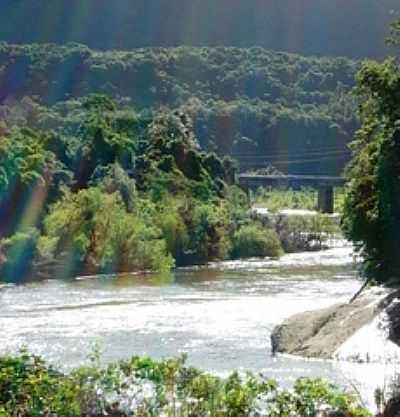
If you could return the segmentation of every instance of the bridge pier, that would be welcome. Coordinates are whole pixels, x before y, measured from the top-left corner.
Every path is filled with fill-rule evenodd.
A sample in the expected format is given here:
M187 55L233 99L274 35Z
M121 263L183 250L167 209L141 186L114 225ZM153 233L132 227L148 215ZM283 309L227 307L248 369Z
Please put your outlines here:
M318 190L318 208L320 212L327 214L333 214L334 212L334 190L332 186L320 186Z

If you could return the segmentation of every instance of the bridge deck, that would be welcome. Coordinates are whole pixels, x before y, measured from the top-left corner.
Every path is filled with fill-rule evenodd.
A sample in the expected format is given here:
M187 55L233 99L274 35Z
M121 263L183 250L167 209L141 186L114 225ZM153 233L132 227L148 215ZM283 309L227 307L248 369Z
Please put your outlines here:
M238 177L239 183L244 186L250 187L265 186L285 186L300 187L304 186L315 187L339 187L345 185L345 181L344 177L308 175L287 175L283 176L275 175L260 175L240 174Z

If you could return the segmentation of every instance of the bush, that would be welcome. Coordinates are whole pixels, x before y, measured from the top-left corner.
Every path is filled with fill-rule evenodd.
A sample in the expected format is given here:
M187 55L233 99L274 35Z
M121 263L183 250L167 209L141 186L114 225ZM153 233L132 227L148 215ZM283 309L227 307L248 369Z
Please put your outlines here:
M270 229L262 229L261 226L253 225L244 226L234 234L233 243L232 256L235 258L264 257L278 257L283 253L280 241L276 233Z
M149 270L169 270L173 264L173 260L168 254L165 242L161 236L161 231L155 226L148 223L134 213L129 213L126 209L118 192L110 194L104 192L99 188L94 187L75 193L67 192L61 201L52 206L49 214L45 220L45 233L40 242L40 248L43 255L60 256L67 254L76 261L78 270L91 273L102 272L127 272Z
M9 282L14 282L22 280L28 275L32 267L32 262L37 254L37 248L39 237L39 233L37 229L31 228L24 232L18 232L9 238L3 239L0 243L0 279Z
M82 417L80 402L81 391L79 386L70 377L62 375L46 365L42 359L36 356L31 355L25 352L21 352L20 356L10 357L0 357L0 417L32 417L41 416L45 417L53 415L59 417Z
M187 228L180 212L181 208L178 201L164 201L161 210L156 220L162 232L162 236L166 242L169 253L174 257L179 264L182 259L185 250L188 244L189 240Z
M292 252L308 250L321 250L329 239L340 236L341 231L337 220L326 215L318 214L319 215L301 216L281 216L277 222L276 228L284 249L287 252Z
M268 209L272 212L277 212L284 209L292 209L315 210L317 201L316 193L313 189L304 188L300 191L296 191L289 189L282 188L280 189L269 189L259 188L254 197L254 205L258 207L264 207Z
M92 177L92 182L94 186L98 186L103 191L107 193L112 193L119 192L121 196L125 206L130 213L133 210L135 202L138 196L137 197L136 185L134 180L130 178L126 171L122 168L120 164L116 163L103 167L101 166L97 168Z
M185 366L185 357L156 362L149 358L134 357L128 360L111 364L104 369L94 362L90 366L73 370L69 375L62 374L49 367L39 358L23 352L15 356L0 357L0 417L94 417L163 416L200 417L212 416L221 417L253 417L308 416L322 415L323 411L335 412L353 417L371 417L370 413L364 409L350 396L340 391L337 387L322 380L300 379L291 390L280 389L274 381L249 373L244 375L235 372L225 379Z

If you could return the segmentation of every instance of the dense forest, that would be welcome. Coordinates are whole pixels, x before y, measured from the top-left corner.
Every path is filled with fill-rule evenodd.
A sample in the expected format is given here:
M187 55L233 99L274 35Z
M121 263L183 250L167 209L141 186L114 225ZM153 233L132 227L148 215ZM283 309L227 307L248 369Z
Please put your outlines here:
M128 49L140 47L171 47L183 45L196 46L229 46L248 47L257 46L309 55L363 57L383 57L387 52L384 41L388 23L393 19L394 9L398 9L398 0L295 0L194 0L189 2L185 0L134 0L116 0L111 2L107 0L2 0L0 12L0 39L13 43L52 42L58 43L77 42L99 49Z
M65 46L47 45L14 45L0 43L0 116L4 127L16 124L44 129L56 126L65 111L76 99L94 93L107 94L123 105L151 112L161 108L178 109L192 116L195 134L202 148L215 151L222 156L227 154L239 158L242 169L260 168L272 162L282 172L340 174L349 156L346 146L358 124L354 101L350 93L359 63L345 58L316 58L266 50L261 48L195 48L183 47L167 49L159 48L138 49L130 51L96 51L82 45L70 44Z
M68 111L57 130L38 131L16 126L3 134L0 146L0 211L2 220L1 231L0 262L2 279L13 281L23 279L32 272L39 276L45 270L52 274L62 266L57 275L68 276L80 273L106 271L167 271L175 264L204 262L210 259L224 259L233 248L231 244L241 213L246 207L246 199L242 192L234 186L234 169L232 161L201 152L191 129L190 119L185 114L162 112L150 118L117 108L114 102L105 96L94 95L83 99Z

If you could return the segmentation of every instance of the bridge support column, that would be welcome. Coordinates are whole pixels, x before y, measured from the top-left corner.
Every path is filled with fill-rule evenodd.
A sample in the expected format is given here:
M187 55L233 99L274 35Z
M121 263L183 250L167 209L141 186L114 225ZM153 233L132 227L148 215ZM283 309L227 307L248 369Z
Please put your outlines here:
M318 208L322 213L331 214L334 212L334 190L332 186L321 186L320 188L319 186L318 197Z

